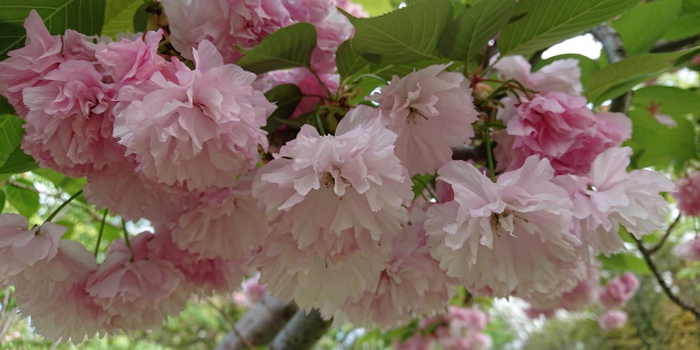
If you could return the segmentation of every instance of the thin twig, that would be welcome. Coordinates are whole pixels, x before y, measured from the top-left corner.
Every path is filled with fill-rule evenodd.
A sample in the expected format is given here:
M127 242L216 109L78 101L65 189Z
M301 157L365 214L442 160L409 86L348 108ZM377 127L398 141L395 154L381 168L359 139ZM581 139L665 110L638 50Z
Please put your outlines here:
M237 328L235 323L225 311L214 304L211 300L207 300L208 304L219 312L226 320L230 325L233 331L246 346L250 350L255 350L255 348L251 342L247 339L244 336Z
M700 40L700 34L678 40L674 41L665 41L657 43L651 50L652 53L659 53L679 51L680 50L685 49L694 45Z
M692 313L693 313L696 318L696 320L700 321L700 310L688 304L682 300L672 291L670 287L663 278L660 273L648 250L644 246L640 239L639 239L633 235L631 235L635 241L640 252L643 256L645 261L655 277L660 286L664 292L669 298L673 302L683 309Z
M10 325L11 324L13 319L17 313L18 309L16 307L12 309L11 309L9 314L1 329L0 330L0 340L4 339L5 335L9 329Z
M667 230L665 234L662 238L657 245L648 250L649 254L653 254L657 252L664 244L672 231L676 225L677 225L680 220L682 215L679 213L675 220L671 223Z

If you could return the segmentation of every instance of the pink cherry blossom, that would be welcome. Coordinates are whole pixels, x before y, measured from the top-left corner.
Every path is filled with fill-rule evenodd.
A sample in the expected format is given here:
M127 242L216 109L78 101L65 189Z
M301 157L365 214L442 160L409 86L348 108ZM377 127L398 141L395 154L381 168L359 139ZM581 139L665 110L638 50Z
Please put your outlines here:
M109 209L111 213L119 215L125 219L136 222L142 218L148 219L155 225L170 221L173 217L177 217L184 212L186 206L192 199L172 193L167 189L140 178L129 164L124 163L120 166L112 166L100 171L88 175L86 184L83 188L86 201L100 209Z
M561 175L553 181L568 191L574 203L573 213L577 232L583 242L593 247L596 252L599 247L607 256L626 249L619 235L619 226L623 225L627 230L638 238L645 234L649 234L661 228L665 221L665 215L668 210L668 204L659 193L673 190L673 183L663 174L648 170L634 170L627 174L626 167L630 164L631 148L611 148L598 155L592 164L589 176Z
M623 327L627 320L627 315L625 312L618 310L611 310L604 313L598 318L598 322L601 328L606 330L619 328Z
M29 110L24 127L26 131L22 146L25 151L39 161L40 166L48 167L71 176L80 177L101 169L113 162L122 161L125 150L112 136L113 120L110 109L109 86L102 83L102 74L97 71L92 63L82 60L69 60L60 64L58 68L44 75L45 84L23 89L24 103Z
M193 207L178 217L172 227L172 238L180 249L185 249L198 254L203 258L246 259L256 250L263 245L268 234L268 226L264 210L258 208L258 202L251 197L252 174L238 180L233 188L228 188L203 195Z
M437 180L435 185L436 197L438 203L444 203L452 201L454 198L454 192L450 184L441 180Z
M82 341L86 336L91 337L108 329L102 324L103 309L95 303L85 291L85 284L90 274L98 268L92 253L86 250L79 242L61 240L55 257L48 261L41 261L10 280L15 286L15 295L23 313L31 315L32 325L45 339L54 341L60 338L64 341L71 341L76 344Z
M478 114L473 105L469 81L460 73L444 71L449 65L434 65L407 75L403 78L394 75L391 82L378 93L370 96L370 100L380 102L379 109L382 113L382 123L398 135L396 142L396 154L409 171L411 175L432 172L451 160L452 152L451 147L470 143L474 133L471 124L477 120Z
M151 77L153 73L159 70L167 63L165 59L158 55L158 50L159 44L162 39L162 31L148 31L136 40L132 40L125 38L118 42L106 43L100 43L97 48L96 57L100 64L107 70L108 74L118 86L143 82Z
M238 260L226 260L218 257L212 258L207 258L187 250L182 250L174 243L170 232L166 230L160 230L147 244L149 257L170 262L178 270L184 275L183 287L192 292L200 292L207 296L210 292L229 293L237 288L247 270L249 258Z
M675 186L675 191L672 193L674 198L677 202L679 211L684 215L689 216L700 216L700 172L696 172L684 177L683 177L676 181Z
M599 297L601 304L607 308L612 308L624 306L629 299L634 295L639 286L639 282L635 275L628 272L619 277L614 278L608 281L608 283L604 290L601 292Z
M571 289L558 296L554 296L546 294L533 297L527 300L530 304L529 313L535 316L543 314L547 317L553 316L555 310L560 308L569 311L579 311L587 306L595 303L598 299L599 287L599 271L597 267L591 266L586 266L582 261L581 266L586 274L584 279L579 282Z
M306 68L294 68L288 71L276 71L266 74L262 79L264 85L260 91L266 91L278 85L285 84L293 84L297 85L303 94L308 95L327 96L326 91L313 74ZM305 96L301 100L292 114L289 118L295 118L303 114L309 113L314 111L314 106L322 102L321 97ZM331 92L337 91L339 86L339 74L325 74L323 73L318 75Z
M191 60L195 57L193 50L203 41L211 41L221 53L225 63L234 63L243 55L235 46L246 49L250 49L261 42L266 36L291 23L289 14L280 0L203 0L197 1L161 0L165 13L168 18L169 23L176 24L170 26L170 40L174 47L184 57Z
M388 329L408 323L412 318L426 315L431 316L444 310L449 300L456 292L453 279L449 278L439 267L439 262L431 257L425 232L422 228L422 222L408 224L394 237L389 248L390 260L385 263L385 267L377 284L369 287L360 298L352 298L339 308L343 313L354 325L367 327L376 325L381 329Z
M251 306L259 302L264 296L266 292L266 286L259 281L260 276L261 275L257 274L244 281L242 287L242 291L245 301L245 305Z
M685 259L693 261L700 261L700 238L695 238L681 244L674 248L674 254L679 257Z
M59 64L65 60L61 53L62 49L62 41L60 35L52 36L49 32L36 10L32 10L24 23L27 34L27 40L24 47L8 52L9 57L0 63L0 92L14 108L22 118L28 113L28 109L23 102L22 92L25 88L34 86L48 73L57 68Z
M566 191L550 182L555 172L547 160L534 156L527 159L521 169L501 174L496 184L469 163L458 161L450 161L438 171L439 179L452 185L455 195L454 201L433 205L428 210L425 226L434 257L441 261L441 267L446 270L448 275L458 278L473 294L506 297L512 294L525 297L535 293L561 293L561 281L568 278L562 271L578 266L579 257L577 247L582 243L572 232L571 215L572 202L566 197Z
M52 259L57 253L61 236L66 232L67 228L49 222L41 226L36 226L28 230L29 223L26 218L20 215L6 213L0 215L0 280L4 280L18 274L42 260L47 261Z
M596 116L586 106L587 100L582 97L575 97L557 92L552 92L545 95L535 95L532 100L520 105L517 110L518 115L508 120L506 133L515 137L513 141L513 161L507 168L512 169L519 167L526 158L534 154L549 159L558 174L582 174L587 172L596 156L603 151L612 147L619 147L623 141L631 136L631 121L624 115L617 113L609 113Z
M581 70L578 65L578 60L574 59L569 59L557 60L543 67L539 70L535 72L531 72L532 67L528 61L522 56L507 56L500 59L493 67L498 70L500 78L508 80L513 79L523 84L526 88L534 90L543 95L555 91L561 92L569 95L576 96L580 95L583 91L583 87L580 80L581 76Z
M275 107L267 101L261 92L253 90L251 85L256 76L232 64L224 65L222 57L211 43L203 41L194 53L197 69L191 70L175 59L170 63L175 73L166 75L157 71L148 81L133 89L120 91L119 97L120 101L115 108L115 122L114 135L127 148L127 154L135 154L138 164L137 171L152 182L184 186L191 191L203 191L220 187L229 187L235 184L237 176L255 167L258 160L258 147L268 148L265 132L259 128L264 126Z
M86 290L93 300L105 310L104 321L107 326L123 329L156 328L160 326L167 316L180 312L184 307L189 293L182 286L185 276L168 261L148 257L148 249L146 245L152 234L145 232L132 239L131 249L121 240L112 242L106 254L105 260L87 281Z
M419 329L434 329L433 333L428 335L427 340L435 337L441 349L450 350L484 350L491 346L492 339L487 335L480 332L490 323L490 316L475 307L469 308L463 308L451 306L446 314L426 319L420 320L418 325Z

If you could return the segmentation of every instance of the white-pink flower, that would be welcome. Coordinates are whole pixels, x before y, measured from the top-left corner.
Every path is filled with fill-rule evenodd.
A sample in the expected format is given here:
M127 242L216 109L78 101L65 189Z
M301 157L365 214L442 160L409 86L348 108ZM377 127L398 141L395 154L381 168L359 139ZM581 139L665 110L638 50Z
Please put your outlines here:
M146 244L151 238L151 233L143 232L138 236L131 239L131 249L127 247L124 241L119 240L112 242L106 254L105 260L87 281L86 290L93 300L104 309L103 321L106 326L123 329L158 328L167 316L180 312L184 307L189 294L186 288L181 288L184 281L184 275L169 261L149 257Z
M676 181L675 185L675 189L672 195L677 202L679 211L684 215L691 216L700 216L700 172L695 172Z
M619 328L623 327L627 320L627 315L625 312L618 310L611 310L606 312L599 316L598 321L601 328L606 330Z
M264 298L266 291L266 286L259 281L260 275L256 273L255 275L245 280L242 285L242 293L244 297L246 305L250 306L254 305Z
M446 270L448 275L458 278L473 293L498 297L513 295L526 297L534 293L562 293L561 280L568 278L563 271L576 267L580 258L577 247L582 243L572 232L572 203L565 190L551 183L554 171L547 160L534 156L527 159L521 169L502 174L495 183L469 163L452 160L439 170L440 179L452 185L455 195L453 201L434 205L428 210L425 226L434 257L441 261L441 267Z
M18 274L42 260L48 261L52 259L57 253L61 236L66 232L67 228L49 222L41 226L36 226L30 229L27 219L21 215L5 213L0 215L0 280L5 280L13 276Z
M191 191L203 191L221 187L229 187L235 184L237 176L255 167L258 160L258 147L268 148L266 134L260 127L264 126L275 107L267 101L262 93L253 89L251 85L256 76L232 64L225 64L221 55L209 41L203 41L194 53L197 68L192 70L174 58L170 68L175 72L157 72L147 81L136 87L120 89L119 102L115 108L115 122L114 135L127 150L127 154L135 154L138 164L137 171L153 182L184 186Z
M507 80L512 79L516 80L521 83L525 87L536 91L543 95L550 92L558 91L570 95L577 96L584 90L580 80L581 76L581 70L576 59L569 59L557 60L543 67L539 70L535 72L531 72L531 64L522 56L507 56L500 59L494 66L498 71L500 77Z
M626 147L608 149L599 155L592 164L590 172L587 176L564 175L556 177L554 182L568 191L574 203L573 213L575 220L576 230L582 241L597 250L599 248L607 255L626 249L619 235L619 226L622 225L637 238L660 229L665 221L665 215L668 210L668 204L659 193L673 190L673 183L663 174L648 170L634 170L628 173L626 169L630 162L631 148Z
M601 291L599 298L602 305L607 308L614 308L624 306L629 299L634 295L639 286L639 282L635 275L628 272L619 277L614 278L608 281L608 283L604 290Z
M571 271L571 275L578 275L578 270L582 270L586 273L583 281L577 276L572 276L573 280L581 280L573 288L558 296L553 296L549 294L545 294L531 297L527 300L530 304L530 313L534 315L544 314L546 316L554 313L555 310L559 308L570 311L579 311L598 300L599 286L599 271L597 267L591 266L586 266L582 261L581 267Z
M117 42L107 43L99 43L95 56L101 65L106 71L106 75L110 76L117 86L122 86L126 84L134 84L142 82L150 78L153 73L161 69L167 62L164 58L158 55L158 49L162 36L162 31L148 31L136 40L125 38Z
M456 292L455 281L444 273L439 266L439 262L431 256L422 222L417 222L405 226L393 239L389 248L390 259L386 264L376 285L372 285L358 298L351 298L340 307L340 311L355 325L368 327L376 326L382 329L388 329L408 323L412 318L424 316L431 316L444 310L450 299ZM333 315L323 315L329 317Z
M432 172L451 160L452 152L451 147L470 143L474 132L471 124L477 120L478 113L473 105L469 81L460 73L444 71L449 65L434 65L407 75L403 78L393 77L391 83L376 94L371 95L368 99L380 102L379 108L383 124L398 135L396 142L396 154L412 175Z
M194 1L172 0L160 0L169 22L174 25L170 26L170 39L174 47L184 58L193 59L195 55L193 51L202 41L211 41L223 55L223 60L227 63L234 63L243 55L235 46L249 49L261 42L265 37L282 27L291 24L289 13L282 4L280 0L204 0Z
M525 102L518 107L516 116L507 121L507 135L514 136L512 151L502 150L507 153L512 152L512 163L505 166L509 169L514 169L520 166L527 157L536 154L550 160L557 174L583 174L587 172L596 156L608 148L620 146L624 140L631 136L631 122L628 117L618 113L609 113L596 115L586 107L587 102L584 97L576 97L557 92L552 92L545 95L535 95L531 101Z
M681 258L693 261L700 261L700 238L695 238L681 244L674 248L673 252L677 256Z
M61 240L56 255L49 261L42 260L10 280L15 286L15 295L23 313L30 316L32 320L32 325L45 339L54 341L60 339L77 344L87 337L91 337L99 333L110 331L117 331L113 328L109 329L102 323L103 311L85 291L85 284L90 274L97 270L97 265L93 254L85 249L81 244L73 241Z
M190 209L175 219L172 228L172 238L179 248L198 254L204 258L217 258L241 260L248 258L263 245L268 234L268 223L264 210L258 208L258 203L252 196L251 188L253 176L249 175L240 179L235 183L233 188L226 188L203 195Z

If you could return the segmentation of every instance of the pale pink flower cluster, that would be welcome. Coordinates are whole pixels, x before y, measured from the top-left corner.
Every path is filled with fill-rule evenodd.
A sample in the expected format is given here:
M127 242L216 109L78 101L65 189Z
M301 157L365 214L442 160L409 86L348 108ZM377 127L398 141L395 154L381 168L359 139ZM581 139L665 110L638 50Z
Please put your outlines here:
M674 198L677 202L679 211L684 215L689 216L700 216L700 172L696 172L684 177L683 177L676 181L674 193L672 193Z
M639 286L639 282L635 275L628 272L619 277L614 278L608 281L608 283L604 290L602 290L599 296L599 299L602 305L607 308L614 308L624 306L629 299L634 295Z
M294 111L289 118L292 119L314 111L314 106L326 102L320 97L328 97L325 89L312 73L306 68L294 68L288 71L275 71L264 75L256 81L258 89L265 92L274 87L283 84L295 84L305 96L301 100ZM321 73L319 76L322 82L332 93L338 90L339 86L339 74Z
M451 160L452 152L451 147L469 144L474 134L472 123L478 119L478 113L473 105L469 81L460 73L446 71L447 65L434 65L407 75L403 78L394 75L391 82L378 93L371 95L369 99L380 103L378 110L381 114L383 124L398 135L396 143L396 154L412 175L432 172Z
M681 244L674 248L674 254L679 257L685 259L693 261L700 261L700 238L695 238Z
M569 311L579 311L590 305L595 304L598 300L598 296L600 287L599 282L599 268L592 266L587 266L581 262L581 267L585 271L586 275L574 288L567 291L558 296L553 296L549 294L538 295L527 300L531 306L525 311L532 319L541 315L547 317L551 317L557 309L563 309ZM574 279L580 279L577 275Z
M396 135L379 124L379 119L369 123L354 125L344 121L339 125L335 136L322 136L310 125L303 126L296 139L283 146L273 160L261 167L253 184L253 196L264 204L268 220L274 225L270 239L256 259L261 269L261 281L274 293L286 299L293 299L302 307L322 307L326 301L338 306L351 296L359 296L368 286L376 284L387 257L386 251L379 246L399 231L407 219L406 208L413 196L410 179L406 170L395 155L393 145Z
M581 76L581 72L576 59L569 59L557 60L543 67L539 70L535 72L531 72L532 67L528 61L522 56L505 56L495 63L494 67L498 72L501 78L506 80L515 79L527 88L535 91L543 95L555 91L562 92L569 95L576 96L580 95L583 91L583 87L580 81Z
M420 320L418 325L419 329L424 330L433 328L432 333L422 335L418 333L415 334L403 342L396 340L393 345L396 350L427 350L436 349L436 346L444 350L485 350L491 347L492 341L490 336L482 332L490 321L491 316L476 308L467 308L449 307L448 312L440 316L433 317Z
M282 27L291 24L290 14L280 0L204 0L194 1L172 0L158 0L162 5L170 25L170 38L174 48L184 57L188 59L194 59L194 50L202 41L211 41L222 54L225 63L234 63L243 56L236 46L246 49L250 49L261 42L268 35Z
M599 315L598 322L601 328L606 330L619 328L623 327L627 320L627 315L625 312L618 310L611 310Z

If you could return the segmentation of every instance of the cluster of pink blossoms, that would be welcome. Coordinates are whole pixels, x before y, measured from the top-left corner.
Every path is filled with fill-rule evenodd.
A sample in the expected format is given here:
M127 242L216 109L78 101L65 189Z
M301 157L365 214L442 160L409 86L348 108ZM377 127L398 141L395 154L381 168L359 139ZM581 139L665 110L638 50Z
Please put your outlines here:
M448 350L484 350L490 348L492 344L492 340L490 336L482 332L490 320L490 315L474 307L470 308L449 307L448 311L443 315L420 320L418 326L419 330L411 337L402 341L398 339L393 343L395 350L433 350L439 345L439 349Z
M576 310L590 301L593 256L625 250L618 231L621 224L637 237L655 231L663 224L667 203L658 193L673 189L666 176L647 170L626 171L632 149L619 147L631 134L631 122L624 114L594 114L580 95L579 69L570 61L556 62L533 74L521 58L503 59L496 67L506 79L515 79L538 93L512 95L499 115L506 128L495 136L498 173L487 174L472 163L451 160L453 149L471 144L475 135L487 132L474 104L470 81L446 64L434 65L392 80L364 104L350 109L332 134L323 135L311 125L303 125L294 139L271 152L273 159L260 166L262 153L268 151L268 134L261 129L276 107L261 92L281 83L295 83L306 94L320 95L339 88L334 55L340 44L352 36L354 28L335 6L361 16L361 9L346 0L222 0L190 1L162 0L170 23L170 41L187 61L157 53L164 31L152 31L110 43L69 31L63 36L51 36L35 11L26 21L28 43L0 64L0 90L25 122L24 150L45 166L72 176L87 176L86 201L129 220L149 219L157 233L142 233L128 241L114 241L101 264L78 243L59 240L65 229L50 223L29 230L26 219L10 214L0 216L0 280L15 285L20 304L46 338L80 341L87 335L159 325L167 315L180 311L190 293L232 292L253 269L261 274L247 286L251 301L267 292L305 308L319 308L323 316L349 320L359 326L396 327L414 318L443 314L458 285L465 285L472 294L499 297L516 296ZM252 48L277 29L302 20L317 27L318 41L308 67L257 76L234 64L243 55L236 47ZM489 317L477 310L450 309L429 338L411 338L403 344L439 344L442 349L486 349L491 339L482 333ZM412 176L437 173L437 199L414 200ZM299 103L293 117L310 112L320 99L316 95ZM612 290L604 298L617 302L629 297L629 289Z

